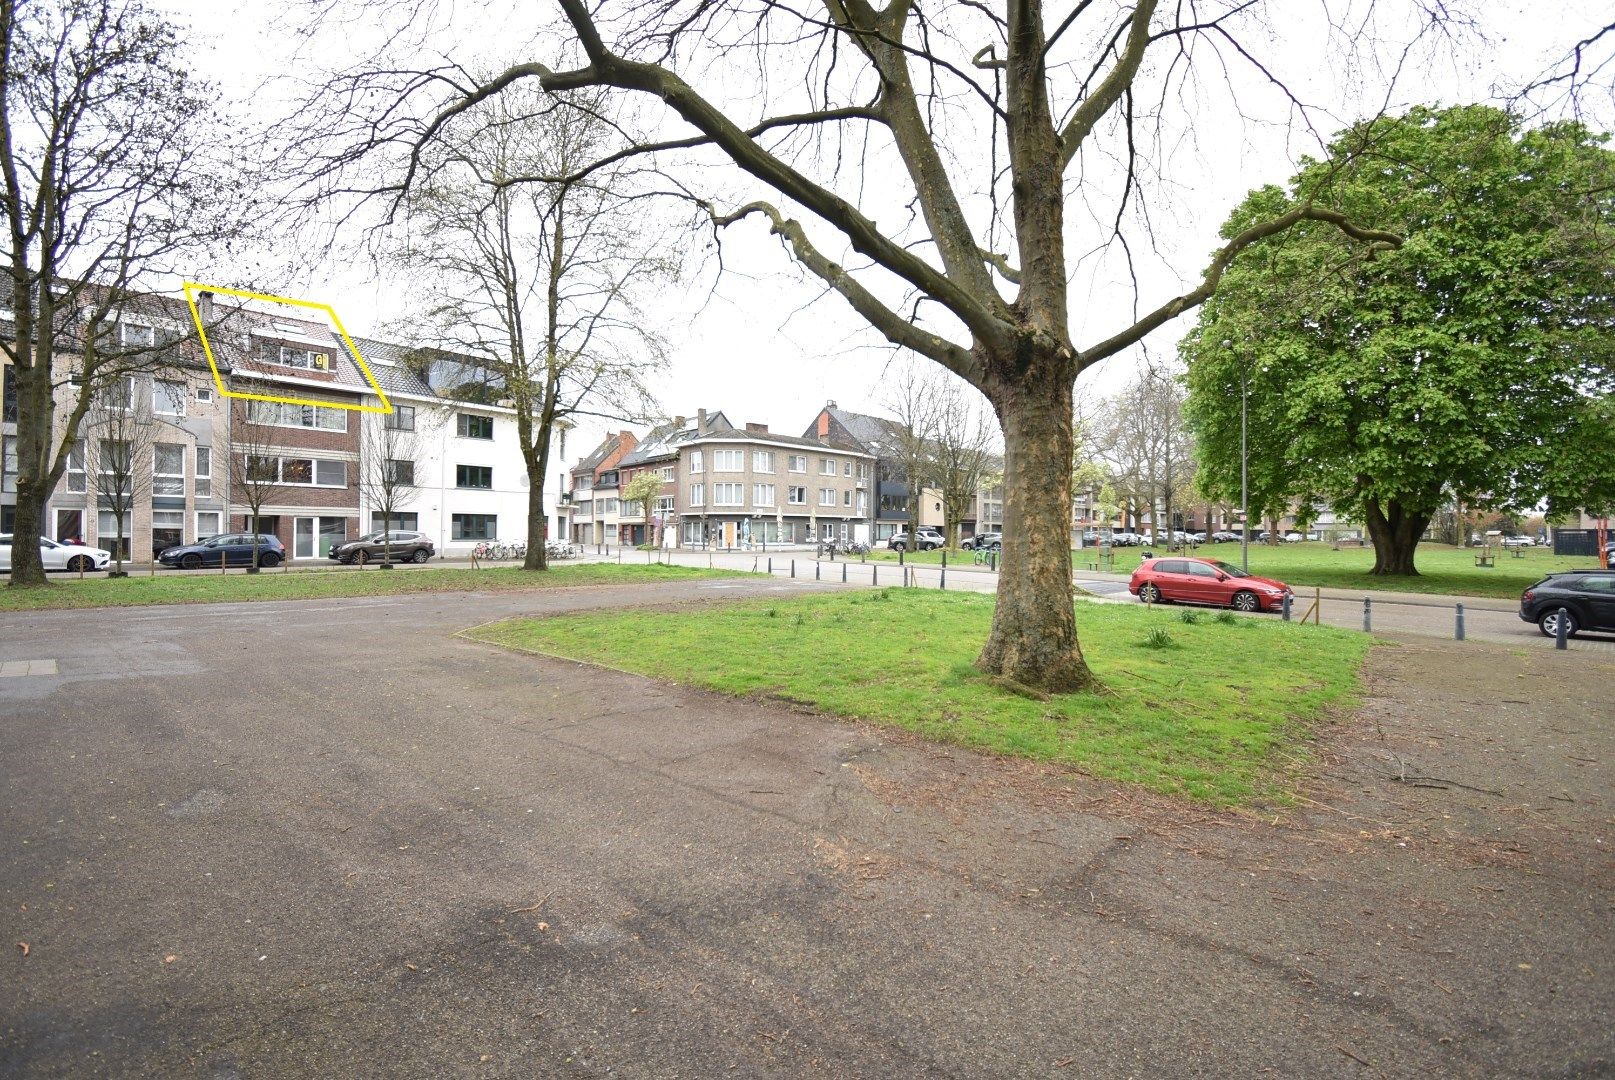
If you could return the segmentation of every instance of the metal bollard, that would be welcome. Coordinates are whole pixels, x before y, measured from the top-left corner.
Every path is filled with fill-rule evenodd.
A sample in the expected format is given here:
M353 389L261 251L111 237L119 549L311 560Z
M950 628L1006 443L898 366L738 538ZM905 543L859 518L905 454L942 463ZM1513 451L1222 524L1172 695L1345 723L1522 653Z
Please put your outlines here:
M1461 641L1465 640L1465 621L1464 608L1462 603L1455 604L1455 640Z
M942 566L940 574L940 588L945 591L946 587L946 557L944 553Z
M1366 633L1371 633L1372 622L1371 619L1371 598L1365 597L1363 603L1363 631Z
M817 560L815 560L815 580L817 581L821 580L821 563Z
M1283 621L1287 622L1291 621L1291 613L1292 597L1287 595L1283 598L1281 608Z
M772 576L772 560L770 556L767 563L768 567L768 573Z
M795 562L794 557L790 562L790 575L793 580L796 576L795 569Z
M848 579L847 570L847 563L843 560L842 567L842 583L846 583Z
M872 564L872 587L878 587L878 568L879 564L877 563Z
M1570 619L1570 613L1567 608L1561 607L1558 612L1555 631L1555 650L1566 650L1568 646L1568 627Z

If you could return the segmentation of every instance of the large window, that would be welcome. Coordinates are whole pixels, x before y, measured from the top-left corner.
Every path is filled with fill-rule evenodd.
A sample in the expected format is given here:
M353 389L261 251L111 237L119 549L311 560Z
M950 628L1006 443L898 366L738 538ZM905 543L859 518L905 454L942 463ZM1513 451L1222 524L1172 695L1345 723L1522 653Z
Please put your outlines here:
M347 409L292 404L284 402L267 402L254 400L248 402L248 417L251 422L273 426L316 429L340 432L347 432Z
M775 505L775 484L755 484L753 490L753 505L757 507L771 507Z
M384 464L384 478L388 484L407 486L413 486L415 482L414 475L414 468L415 462L411 460L387 459Z
M6 422L16 423L18 419L18 406L14 367L8 365L3 368L3 383L0 383L0 399L3 399L3 411L0 416Z
M263 358L278 365L304 369L328 370L330 365L328 353L304 348L270 345L263 352Z
M721 449L713 451L713 471L726 472L738 472L744 470L744 451L737 449Z
M821 461L821 475L835 476L838 470L836 459L830 458L823 458Z
M660 473L661 479L665 482L671 482L676 481L676 465L668 465L660 468Z
M104 495L115 494L130 495L129 486L132 480L130 443L123 441L102 439L100 443L100 453L98 475L98 491Z
M316 486L347 487L347 466L345 462L333 460L316 460Z
M184 512L180 510L153 510L151 515L152 549L154 555L169 547L176 546L184 543Z
M459 413L457 417L457 435L462 438L471 438L489 440L493 439L493 418L475 414Z
M198 511L195 516L196 526L195 538L201 540L218 534L221 530L221 511Z
M384 416L384 426L389 429L403 431L415 431L416 409L412 406L394 404L392 412Z
M655 513L665 515L672 513L675 509L675 499L671 496L664 496L656 499L653 506Z
M704 470L704 462L702 450L692 450L689 454L689 472L692 474L701 474Z
M120 343L125 346L135 348L152 347L155 343L155 331L153 326L135 323L122 323L119 328L120 334Z
M618 514L620 505L618 499L614 498L604 498L597 501L596 505L599 516L604 517Z
M805 487L801 486L790 486L788 489L788 503L792 505L805 505L807 501L807 492Z
M805 473L807 470L807 457L804 455L788 455L788 468L790 472L797 473Z
M497 516L489 514L451 514L451 539L456 541L489 540L497 538Z
M339 460L250 456L246 460L246 478L248 482L343 488L347 487L347 463Z
M769 451L755 450L752 455L753 461L753 471L763 473L773 473L775 469L775 455Z
M456 465L456 486L460 488L475 489L492 489L492 468L488 466L464 465Z
M127 410L132 409L135 398L134 380L132 376L123 376L118 378L106 387L103 396L103 401L106 409Z
M718 483L713 485L713 506L738 506L743 505L743 485L739 483Z
M206 498L211 497L211 447L199 444L195 449L195 494L197 498Z
M153 476L152 495L157 496L183 496L185 492L184 461L184 446L179 444L157 443L153 450ZM176 526L182 528L182 522L175 522Z
M158 379L153 382L153 409L156 414L168 416L184 416L186 411L187 389L184 383Z
M870 473L870 466L868 462L860 462L857 467L857 478L863 480L868 480Z
M127 511L119 514L109 510L101 510L98 514L97 544L112 553L115 557L130 558L130 515Z
M692 506L703 506L705 502L705 485L697 483L690 486L690 496L689 501Z
M819 505L824 506L833 506L837 505L837 495L835 489L831 488L821 488L819 491Z
M67 488L68 492L81 493L86 492L85 449L85 441L79 438L70 450L66 468ZM8 465L7 476L15 476L15 470Z
M8 494L14 494L17 489L18 457L17 450L17 440L15 436L3 436L3 461L0 461L0 477L3 477L3 491ZM80 486L78 490L82 491L82 451L80 450Z
M373 511L371 515L371 531L403 531L418 532L418 514L414 512L394 512L389 520L380 511Z

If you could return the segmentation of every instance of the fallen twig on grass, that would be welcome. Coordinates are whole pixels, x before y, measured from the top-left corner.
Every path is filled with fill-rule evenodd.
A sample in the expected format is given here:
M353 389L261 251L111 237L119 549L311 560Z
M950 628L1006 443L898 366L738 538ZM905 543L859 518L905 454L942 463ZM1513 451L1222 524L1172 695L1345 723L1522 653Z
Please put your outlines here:
M1501 797L1505 794L1500 791L1474 786L1446 778L1431 776L1409 776L1404 774L1384 777L1389 781L1409 784L1413 786L1428 787L1442 785L1455 787Z

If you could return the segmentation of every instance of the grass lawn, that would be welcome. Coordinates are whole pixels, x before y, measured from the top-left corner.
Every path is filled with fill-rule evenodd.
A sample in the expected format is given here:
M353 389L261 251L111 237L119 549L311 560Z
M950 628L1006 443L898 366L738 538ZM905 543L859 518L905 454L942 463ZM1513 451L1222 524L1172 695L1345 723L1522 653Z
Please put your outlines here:
M1373 548L1333 550L1327 542L1305 542L1273 546L1252 544L1250 548L1250 572L1280 579L1293 586L1481 596L1517 600L1520 593L1550 571L1598 566L1596 557L1561 557L1544 548L1524 549L1520 558L1507 551L1498 551L1495 566L1485 568L1474 565L1478 549L1421 543L1414 557L1419 576L1410 578L1372 576ZM1236 543L1202 545L1195 554L1240 565L1240 546ZM1116 551L1115 570L1130 574L1140 560L1141 548L1124 548ZM1075 565L1084 566L1091 553L1077 552ZM1147 549L1164 556L1164 549Z
M575 586L620 584L736 576L736 571L699 569L659 564L635 565L567 563L553 566L545 573L529 573L513 567L485 569L446 569L285 572L267 570L262 573L135 575L123 579L93 578L55 578L43 589L0 588L0 611L330 598L463 591L504 592Z
M1357 670L1372 642L1365 634L1239 616L1220 623L1212 612L1196 611L1194 624L1181 622L1181 611L1080 603L1077 620L1088 659L1107 691L1039 700L1006 691L971 667L991 623L991 596L898 588L706 607L694 618L689 611L634 611L505 621L466 632L473 638L523 650L594 662L735 695L762 695L812 705L842 716L904 728L944 742L1076 767L1082 771L1212 803L1235 805L1258 799L1285 800L1307 746L1309 727L1328 708L1352 703L1358 692ZM1152 648L1145 639L1156 628L1170 635L1170 645Z

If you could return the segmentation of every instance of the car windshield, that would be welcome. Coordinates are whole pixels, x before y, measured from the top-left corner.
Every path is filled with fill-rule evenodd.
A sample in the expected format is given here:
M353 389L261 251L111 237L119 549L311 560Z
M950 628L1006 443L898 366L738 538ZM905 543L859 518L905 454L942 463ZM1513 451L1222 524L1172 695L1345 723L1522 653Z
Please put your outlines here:
M1249 576L1244 570L1225 562L1218 560L1207 560L1212 566L1234 578Z

